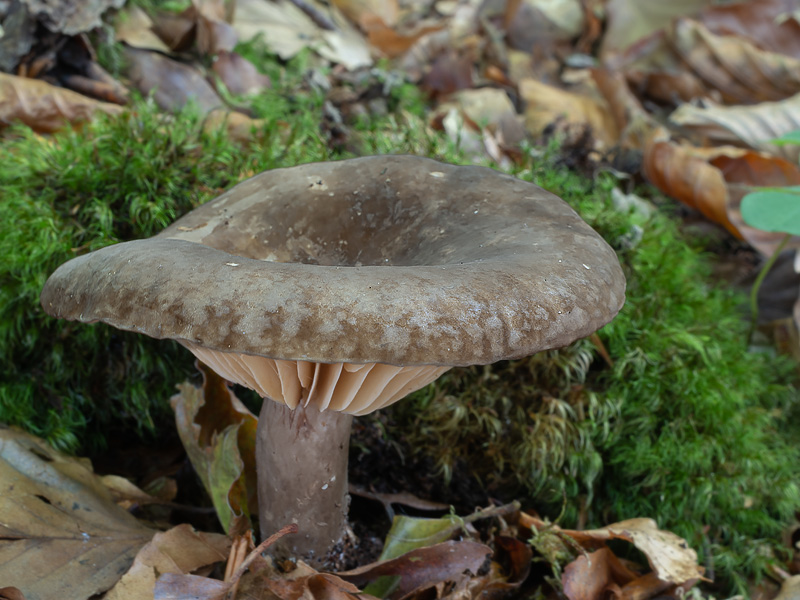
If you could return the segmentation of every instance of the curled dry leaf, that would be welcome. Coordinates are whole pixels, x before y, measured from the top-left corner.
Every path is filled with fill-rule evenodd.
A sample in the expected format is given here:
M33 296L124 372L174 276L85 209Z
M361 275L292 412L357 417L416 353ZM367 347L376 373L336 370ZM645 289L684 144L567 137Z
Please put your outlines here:
M156 581L159 575L164 573L179 574L188 574L200 568L226 559L231 543L229 538L220 534L196 532L187 524L182 524L164 532L157 533L150 542L140 549L130 569L105 596L105 600L146 600L153 598Z
M179 435L191 462L212 499L219 519L226 531L230 531L240 517L245 516L256 510L257 504L255 481L255 435L257 419L236 397L223 379L202 364L198 364L204 375L204 383L201 389L187 383L179 385L179 393L171 398Z
M590 127L598 149L611 147L617 143L619 136L617 125L606 104L603 100L568 92L539 82L533 79L524 79L519 82L519 94L526 104L524 112L526 127L531 134L538 137L550 126L566 129L570 127Z
M31 79L0 73L0 128L20 121L37 132L48 133L58 130L66 125L90 120L97 111L111 115L118 115L124 110L121 106L92 99L68 89L57 87L40 80Z
M654 520L646 518L640 518L623 521L596 530L564 530L557 526L542 521L525 513L520 513L520 525L538 531L544 530L556 533L560 536L568 536L585 549L592 550L604 548L606 540L615 539L622 539L632 543L645 555L654 572L661 581L676 585L692 584L703 577L703 569L698 565L696 552L688 546L685 540L668 531L660 530Z
M488 546L468 540L462 541L451 541L413 550L393 559L381 561L355 569L336 574L342 579L362 588L366 585L381 578L399 578L395 588L385 597L389 600L398 600L411 594L444 582L455 581L467 576L466 572L476 575L492 551Z
M667 35L671 46L692 71L710 87L719 91L727 103L746 103L782 100L800 91L800 59L762 50L745 38L714 34L699 22L685 18L676 20Z
M800 168L795 164L782 159L735 147L700 148L679 145L664 139L660 134L653 136L645 147L643 169L645 176L663 192L697 210L712 221L722 225L735 236L744 239L763 254L770 255L775 249L783 236L779 233L761 231L748 226L741 217L740 207L742 196L758 187L768 186L779 187L800 185Z
M565 596L570 600L595 600L602 597L606 593L613 590L613 586L620 588L638 578L639 574L632 571L623 564L608 547L604 547L593 552L582 554L565 567L561 579Z
M369 47L362 34L339 14L337 9L332 10L339 16L336 20L337 30L330 30L321 27L297 6L287 0L268 1L260 0L239 0L236 5L233 26L241 41L248 41L260 34L264 43L284 60L288 60L302 50L308 48L324 58L332 62L343 65L350 70L373 65ZM331 9L322 6L312 0L305 1L322 15L330 14Z
M155 101L163 109L169 111L178 111L190 101L194 102L202 112L206 113L223 105L222 100L198 70L173 60L159 53L129 47L125 47L125 56L128 63L128 76L134 86L144 95L152 93Z
M128 568L138 550L152 538L154 531L141 524L130 514L115 504L100 478L93 473L87 460L66 456L50 448L44 441L27 434L6 428L0 428L0 560L0 582L20 589L28 600L52 598L87 598L111 588Z
M612 54L625 49L638 40L653 33L662 28L675 17L691 15L695 14L708 5L712 4L712 0L675 0L668 2L661 0L609 0L606 6L607 22L607 29L602 42L601 56L605 58Z
M734 35L751 40L761 49L800 58L800 24L794 11L798 9L797 0L750 0L746 2L737 2L722 4L716 4L704 10L696 18L712 32L721 35Z
M711 103L700 106L689 104L682 105L670 115L670 121L681 127L685 131L693 134L707 145L741 145L772 154L796 163L800 155L800 146L794 144L778 145L771 143L772 140L793 131L800 130L800 93L779 102L764 102L756 105L728 107Z
M168 52L169 48L153 30L154 23L142 8L134 4L130 4L118 14L115 23L115 40L136 48L154 50L162 52Z

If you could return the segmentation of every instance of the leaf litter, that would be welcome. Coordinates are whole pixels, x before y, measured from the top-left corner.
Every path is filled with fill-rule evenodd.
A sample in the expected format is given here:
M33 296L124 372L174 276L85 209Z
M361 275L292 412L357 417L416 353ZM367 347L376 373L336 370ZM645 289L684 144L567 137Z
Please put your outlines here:
M373 0L336 2L243 0L228 2L194 0L182 14L147 14L136 6L125 7L117 21L116 36L127 43L131 69L124 84L152 94L165 110L178 110L191 98L207 116L210 127L224 126L244 144L264 124L230 104L229 94L246 95L271 86L271 81L232 48L256 35L284 59L310 49L322 64L338 65L326 76L329 90L351 90L328 104L344 129L368 98L348 76L374 67L376 58L391 57L409 80L419 84L437 105L428 122L481 158L508 165L518 159L525 143L557 136L585 147L586 168L606 165L645 177L667 194L698 211L767 256L776 246L776 236L745 225L739 210L742 195L758 186L798 185L797 147L774 145L771 140L798 128L798 4L791 0L766 0L720 5L704 0L675 2L618 0L574 2L438 3L431 5ZM252 452L255 419L225 386L207 375L202 389L186 384L172 401L183 443L214 504L228 539L179 528L156 534L122 510L151 502L153 498L121 481L97 479L80 461L70 462L39 442L2 429L3 470L20 457L56 479L43 481L17 469L20 485L12 491L33 501L3 512L2 550L25 548L24 559L25 597L34 598L53 581L54 573L78 572L89 563L107 566L74 580L92 593L106 589L134 561L126 581L148 581L158 572L157 597L224 597L232 586L192 571L220 561L232 543L230 564L237 564L252 545L242 533L255 506ZM486 517L493 525L480 533L467 517L396 521L385 542L392 556L338 576L314 572L301 564L287 572L256 555L241 578L240 597L364 597L352 581L369 586L382 597L416 597L425 585L438 598L499 597L519 588L529 575L531 554L562 574L557 585L568 598L681 594L703 576L695 555L682 541L642 518L587 532L568 531L538 521L515 509L511 515ZM128 90L99 69L85 33L114 2L86 3L76 18L54 9L13 13L17 23L0 56L0 127L18 121L42 133L105 115L123 112ZM450 556L454 547L475 559L458 575L444 569L415 580L414 566ZM626 563L605 543L614 537L632 543L646 555L651 570ZM51 486L54 480L85 495L77 506L94 506L107 522L89 521ZM160 565L174 561L172 547L196 547L198 556L172 572ZM32 525L32 505L45 516L41 531ZM40 24L50 32L38 46L33 31ZM0 594L15 600L22 594L7 586ZM15 583L2 575L9 559L0 561L0 582ZM97 559L99 546L117 549ZM44 573L31 588L32 573ZM56 542L55 531L69 532ZM480 552L490 559L477 565Z

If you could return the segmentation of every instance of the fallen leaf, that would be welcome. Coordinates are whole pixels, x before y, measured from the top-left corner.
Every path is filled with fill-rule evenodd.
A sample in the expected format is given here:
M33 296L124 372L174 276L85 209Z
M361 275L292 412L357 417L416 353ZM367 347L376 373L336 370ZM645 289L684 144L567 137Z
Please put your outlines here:
M158 53L125 46L125 55L128 65L128 76L134 86L144 95L152 94L158 106L167 111L178 111L190 101L197 105L201 112L206 113L223 105L222 100L198 70L178 62Z
M72 35L92 30L103 26L102 15L111 8L118 9L124 4L124 0L106 0L50 2L46 0L26 0L30 13L38 19L49 31Z
M776 138L800 129L800 93L779 102L765 102L748 106L726 106L709 103L699 106L692 104L684 104L670 115L669 120L708 145L742 145L795 162L800 158L800 146L793 144L778 145L773 142Z
M789 188L800 185L800 168L797 164L775 157L770 157L749 151L738 155L730 155L723 153L710 157L709 164L720 170L726 182L728 191L727 214L730 221L737 229L746 241L765 256L770 256L775 250L783 237L782 233L766 231L752 227L745 222L741 214L741 203L744 196L760 187L784 187ZM796 248L800 243L800 238L794 237L788 248Z
M140 549L130 569L105 596L105 600L145 600L153 598L156 581L159 575L164 573L179 574L188 574L202 567L226 560L232 542L228 537L219 534L195 532L189 524L182 524L164 532L156 533L152 540Z
M338 29L334 31L321 28L306 14L292 3L285 0L268 1L264 0L238 0L233 25L241 41L248 41L260 35L267 46L284 60L288 60L307 47L331 62L341 64L350 70L373 65L369 47L361 34L341 16L337 21ZM317 8L323 15L330 9ZM305 0L310 4L319 7L313 0Z
M800 575L796 575L786 579L782 584L779 594L773 600L797 600L800 596Z
M25 600L24 594L17 588L13 587L5 587L0 589L0 600Z
M213 63L212 69L232 95L244 95L255 94L272 85L268 76L259 72L254 64L236 52L220 51Z
M231 588L231 584L217 580L193 575L182 575L169 573L160 576L154 587L154 600L224 600Z
M162 52L169 52L169 48L153 30L154 23L142 8L134 4L129 3L117 16L115 20L115 40L136 48L154 50Z
M636 579L638 574L625 567L609 548L605 547L596 551L582 554L565 567L561 579L565 596L570 600L598 600L613 585L621 587Z
M36 34L37 24L35 19L30 14L26 5L20 1L7 7L3 15L2 26L0 33L0 71L10 73L14 71L19 64L21 59L28 54L36 42Z
M488 546L469 540L451 541L413 550L396 558L384 560L348 571L337 573L338 577L357 586L361 587L382 577L400 577L396 587L388 596L388 600L398 600L411 594L444 582L460 579L466 571L476 575L492 551Z
M192 464L212 499L219 519L226 531L230 531L237 518L248 515L257 510L257 495L255 483L255 435L257 419L236 397L225 381L210 369L198 362L204 377L204 385L200 388L187 383L179 385L179 394L172 397L171 404L175 413L178 432Z
M555 126L560 130L572 127L589 127L599 148L608 148L616 144L619 138L619 131L606 103L601 100L565 91L555 87L541 83L533 79L524 79L519 82L519 95L525 102L524 116L527 130L536 137L540 136L548 127Z
M746 2L735 2L711 6L701 12L696 18L712 32L719 35L730 35L748 39L762 49L773 52L800 58L800 24L797 13L798 5L796 0L750 0Z
M52 449L43 440L3 426L0 430L0 512L2 519L0 526L0 582L19 588L28 600L59 598L84 599L111 588L133 561L137 551L152 538L154 531L141 524L131 515L115 504L101 479L93 473L87 460L66 456Z
M456 517L449 516L437 519L430 519L400 515L394 517L392 526L387 534L380 560L389 560L400 556L413 550L443 542L451 537L463 527L463 521Z
M697 563L697 554L683 539L671 532L660 530L653 519L639 518L619 522L600 529L581 531L580 532L564 530L565 534L569 535L580 543L582 539L588 538L596 540L622 539L630 542L645 554L651 567L660 580L678 585L690 581L702 578L702 571Z
M365 600L375 600L371 595L363 593L354 585L333 574L317 573L305 577L294 579L268 579L263 581L264 588L281 600L357 600L361 598Z
M332 0L332 4L354 23L362 26L374 19L379 19L386 27L391 27L397 24L399 13L398 3L397 0Z
M680 18L670 27L667 35L671 46L692 71L710 87L718 91L727 103L746 103L781 100L800 92L800 59L760 49L747 39L728 35L717 35L708 30L704 25L691 19Z
M0 128L18 121L38 132L49 133L60 129L66 125L90 120L97 111L111 115L117 115L125 111L122 107L115 104L97 101L67 89L54 86L44 81L26 78L0 73Z
M675 0L667 3L662 0L609 0L606 6L607 22L607 27L601 47L601 57L607 58L609 54L625 49L638 40L662 28L676 17L695 14L708 5L712 4L712 0Z
M255 134L266 125L267 121L263 119L253 119L242 113L220 109L215 109L210 112L204 121L203 126L205 131L214 131L221 128L225 129L230 139L241 144L245 144L253 140Z

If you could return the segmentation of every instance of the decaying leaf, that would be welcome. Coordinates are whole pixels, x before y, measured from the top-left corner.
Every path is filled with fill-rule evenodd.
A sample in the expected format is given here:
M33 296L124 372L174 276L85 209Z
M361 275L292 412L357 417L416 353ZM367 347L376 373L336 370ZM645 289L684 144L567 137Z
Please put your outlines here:
M271 87L271 82L268 76L260 73L252 63L236 52L219 51L212 67L213 71L219 78L231 94L238 95L254 94Z
M19 588L28 600L48 600L52 598L84 599L109 589L129 567L137 551L152 538L154 531L141 524L131 515L116 505L99 477L93 474L88 460L69 457L55 451L40 439L12 429L0 428L0 574L0 583Z
M523 79L519 84L519 92L526 105L524 112L526 127L532 135L539 136L550 126L566 129L570 127L590 127L599 148L608 148L616 144L619 138L619 132L617 125L606 104L601 100L565 91L539 82L533 79Z
M26 0L25 3L28 7L31 14L35 17L51 31L71 35L88 31L102 25L101 17L105 11L111 8L119 8L124 4L124 0L104 0L51 2L46 0Z
M196 532L188 524L182 524L164 532L156 533L152 540L140 549L130 569L105 596L105 600L148 600L153 598L155 585L158 576L165 573L178 574L188 574L200 568L226 559L231 543L228 537L219 534Z
M125 47L125 54L129 69L128 75L133 85L144 95L152 94L155 101L163 109L169 111L178 111L191 101L204 113L223 106L222 100L198 70L169 58L159 53L129 47Z
M259 35L270 49L286 61L304 49L309 48L324 58L352 70L373 64L369 48L361 34L341 16L335 21L338 27L335 31L322 28L318 25L305 13L296 6L286 0L271 1L263 0L238 0L233 25L241 41L248 41ZM327 14L330 9L316 4L311 0L305 0L310 4L314 4L321 14Z
M667 2L660 0L610 0L606 5L608 27L603 40L601 55L605 56L616 51L623 50L638 40L664 27L675 17L695 14L708 5L712 4L712 0L682 0Z
M582 554L575 560L565 567L562 577L562 583L564 590L564 595L570 600L595 600L612 590L612 586L621 587L636 579L639 575L622 564L609 548L605 547L593 552Z
M741 218L740 207L742 196L760 186L785 186L800 185L800 168L795 164L777 157L768 156L749 150L729 146L702 148L678 144L655 136L646 145L643 162L643 170L646 177L666 194L698 210L710 220L722 225L735 236L742 238L766 255L770 255L780 240L781 234L760 231L748 226Z
M164 52L168 52L169 48L153 30L153 21L141 7L130 3L125 9L118 14L115 23L115 41L123 42L133 47Z
M800 59L760 49L747 39L728 35L715 35L699 22L689 19L678 19L670 29L668 35L671 46L680 57L707 85L720 92L727 103L745 103L781 100L800 92Z
M101 102L67 89L54 86L44 81L0 73L0 128L19 121L38 132L49 133L57 130L68 124L90 120L97 111L112 115L119 115L124 109L116 104Z
M225 530L229 531L237 518L247 515L257 507L255 479L255 435L257 420L237 398L228 387L225 381L210 369L198 362L204 377L202 389L186 383L179 386L179 394L172 397L171 404L175 413L179 436L196 471L212 499L218 516Z
M776 138L800 129L800 93L779 102L763 102L755 105L739 106L727 106L710 103L700 106L685 103L670 115L670 120L684 130L693 134L707 145L741 145L775 155L795 163L800 157L800 146L793 144L778 145L771 142Z
M491 549L487 546L470 540L451 541L413 550L398 557L337 574L340 578L357 586L362 587L381 578L399 578L393 589L386 597L390 600L400 600L413 592L422 590L447 581L454 581L465 577L465 571L476 575L491 553Z

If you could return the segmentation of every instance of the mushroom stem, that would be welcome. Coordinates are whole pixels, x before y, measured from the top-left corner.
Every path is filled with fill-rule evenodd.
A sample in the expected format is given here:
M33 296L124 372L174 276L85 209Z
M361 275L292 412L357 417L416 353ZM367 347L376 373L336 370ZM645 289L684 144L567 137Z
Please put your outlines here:
M329 410L322 412L311 406L292 409L285 405L265 398L262 407L257 428L256 455L260 529L262 537L268 536L287 524L296 523L299 530L297 534L284 537L268 550L275 556L297 556L318 567L330 561L332 552L344 538L347 528L348 496L347 471L349 444L352 415Z

